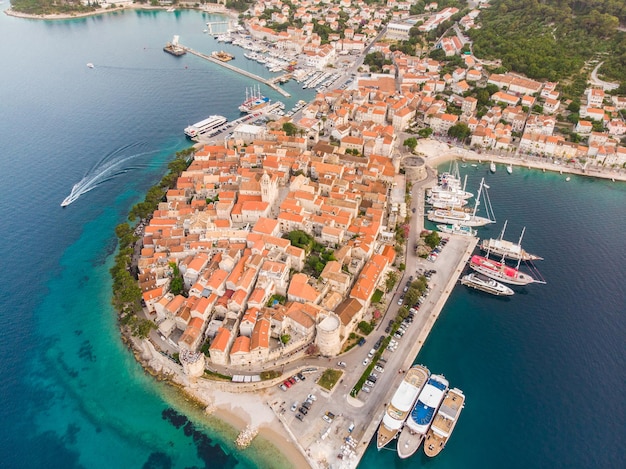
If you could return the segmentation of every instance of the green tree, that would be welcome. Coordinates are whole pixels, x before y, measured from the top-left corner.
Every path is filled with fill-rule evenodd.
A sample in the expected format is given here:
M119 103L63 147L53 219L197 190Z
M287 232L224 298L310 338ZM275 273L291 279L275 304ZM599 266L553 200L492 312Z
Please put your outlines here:
M427 138L431 136L433 132L433 129L429 127L424 127L426 128L421 129L418 131L418 135L422 138Z
M450 127L448 131L448 134L450 137L458 139L460 141L464 140L471 135L471 131L465 122L459 122L458 123Z
M404 140L403 145L407 147L412 151L410 152L414 152L417 145L417 140L415 137L411 137Z
M288 334L282 334L280 337L281 342L284 346L285 345L291 340L291 336Z
M397 273L393 271L389 271L387 274L385 282L386 291L388 292L392 290L396 284L398 280L398 275Z
M434 249L440 242L441 240L439 233L436 231L432 231L427 235L425 236L424 240L426 244L430 247Z
M287 122L283 124L282 129L287 135L288 136L293 136L297 135L298 131L298 129L296 125L290 122Z

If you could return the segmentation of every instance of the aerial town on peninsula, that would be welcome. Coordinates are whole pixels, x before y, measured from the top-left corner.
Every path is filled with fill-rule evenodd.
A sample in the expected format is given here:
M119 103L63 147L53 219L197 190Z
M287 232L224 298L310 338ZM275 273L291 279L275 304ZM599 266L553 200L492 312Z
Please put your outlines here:
M414 2L388 1L385 7L347 0L314 2L257 1L234 36L242 36L261 50L294 60L290 72L303 78L322 72L337 75L309 102L286 114L275 107L249 109L255 121L224 125L209 135L195 134L196 148L189 165L141 227L141 247L137 268L146 317L155 325L143 347L143 359L160 372L180 374L177 379L191 390L219 389L225 392L258 394L312 467L325 467L332 457L353 468L367 447L403 374L408 371L478 240L452 235L438 248L443 253L434 265L414 248L423 234L424 190L437 182L431 166L454 157L489 160L505 158L521 165L623 179L626 149L619 141L626 133L626 97L609 93L617 86L597 79L587 87L578 107L561 97L557 83L531 80L475 58L465 31L480 26L480 9L489 7L489 1L470 2L475 7L461 11L455 7L423 2L420 14L410 14ZM431 48L410 38L439 33ZM564 131L563 116L577 113L577 119ZM404 298L410 288L420 291L414 302ZM406 44L421 51L414 56L402 50Z

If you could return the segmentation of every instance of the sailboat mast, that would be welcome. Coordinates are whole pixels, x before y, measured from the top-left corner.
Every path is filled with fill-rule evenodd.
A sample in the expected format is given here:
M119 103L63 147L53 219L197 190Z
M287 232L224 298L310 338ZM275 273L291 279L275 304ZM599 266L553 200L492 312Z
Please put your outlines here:
M523 251L521 247L521 245L524 233L525 233L525 227L523 227L518 243L518 245L520 248L520 252L517 264L517 265L518 270L523 256Z
M509 220L505 220L503 228L500 235L500 239L502 242L506 228L508 221Z
M472 219L474 219L476 215L477 209L480 202L480 198L483 185L484 181L484 177L481 181L477 194L476 200L474 205L474 209L472 215Z

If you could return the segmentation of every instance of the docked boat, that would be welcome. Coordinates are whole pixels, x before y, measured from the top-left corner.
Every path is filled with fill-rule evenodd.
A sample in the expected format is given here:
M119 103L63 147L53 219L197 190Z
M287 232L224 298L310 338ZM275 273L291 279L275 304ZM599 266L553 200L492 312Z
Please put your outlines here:
M464 405L465 397L462 391L457 388L448 391L444 399L426 436L424 444L424 453L429 457L437 456L443 449L448 441L454 429Z
M209 132L215 130L227 122L227 117L217 115L213 115L184 129L184 133L190 138L194 138L201 134Z
M246 96L244 101L239 107L240 112L245 113L254 113L264 108L270 104L270 99L262 95L260 91L260 86L256 88L252 87L249 91L246 87Z
M477 194L475 202L473 212L455 209L444 209L430 210L426 213L429 221L445 224L458 224L472 227L483 226L491 223L495 223L495 218L488 195L486 191L488 187L482 178ZM481 217L476 215L480 202L481 196L484 191L486 202L486 217Z
M521 247L521 242L526 228L523 228L519 241L516 243L509 241L503 239L507 224L506 220L499 237L496 239L485 239L481 241L480 248L481 250L501 256L509 259L527 261L542 260L542 257L529 253Z
M506 170L508 174L512 174L513 170L513 168L511 164L509 164L506 166Z
M522 272L517 268L508 266L503 262L498 262L483 256L473 255L470 261L470 267L477 272L495 280L514 285L526 285L532 283L546 283L542 281L537 280L530 275Z
M492 161L491 160L490 166L489 168L491 173L495 173L496 171L496 166L494 162Z
M457 224L438 224L436 226L438 230L444 233L450 234L454 234L464 236L476 236L478 231L468 226Z
M424 387L403 428L398 440L397 448L398 456L403 459L407 458L414 454L419 448L427 433L443 400L449 384L443 375L432 375Z
M495 280L479 273L470 273L470 274L463 276L461 280L461 284L478 290L498 296L509 296L514 294L514 291L510 288Z
M431 196L426 199L426 202L436 208L459 208L464 206L468 203L466 199L458 197L452 192L436 192L431 194Z
M234 59L235 57L231 54L228 53L224 51L213 51L211 55L212 55L212 57L217 59L223 62L227 62Z
M415 403L418 396L424 387L429 377L430 373L428 369L421 365L417 365L410 368L406 373L403 379L388 405L377 432L377 447L379 450L385 446L397 436Z

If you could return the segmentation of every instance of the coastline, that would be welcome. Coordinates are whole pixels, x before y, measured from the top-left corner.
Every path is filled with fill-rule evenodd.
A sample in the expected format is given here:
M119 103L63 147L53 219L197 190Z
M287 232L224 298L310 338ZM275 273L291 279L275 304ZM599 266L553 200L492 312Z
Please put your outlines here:
M71 19L84 18L128 10L144 10L148 11L155 10L161 10L165 11L171 6L154 6L138 4L125 5L113 8L100 9L88 12L80 13L46 14L29 14L16 11L11 8L5 9L4 13L8 16L25 19L42 20L66 20ZM206 4L202 7L196 7L192 5L183 4L177 4L176 8L202 11L207 13L216 14L222 14L230 16L235 19L238 19L238 13L228 9L222 4Z
M142 368L156 380L163 381L178 389L181 395L187 400L195 403L199 409L203 410L209 421L217 422L217 427L223 425L232 428L240 437L248 430L252 430L252 437L244 447L237 446L237 451L244 451L248 448L275 456L276 450L282 455L284 462L293 468L311 467L310 463L300 450L297 443L287 431L268 402L263 398L264 391L246 392L230 392L219 388L219 384L206 379L193 379L184 374L181 367L159 353L148 339L141 340L131 336L127 329L121 328L120 334Z
M518 156L504 156L492 153L479 153L473 150L455 147L443 142L432 139L423 139L418 141L416 152L425 158L426 164L435 169L440 164L453 159L459 159L463 161L491 162L534 169L545 171L557 172L563 174L569 174L626 182L626 173L606 168L591 167L584 170L567 164L556 164L545 161L516 157Z

